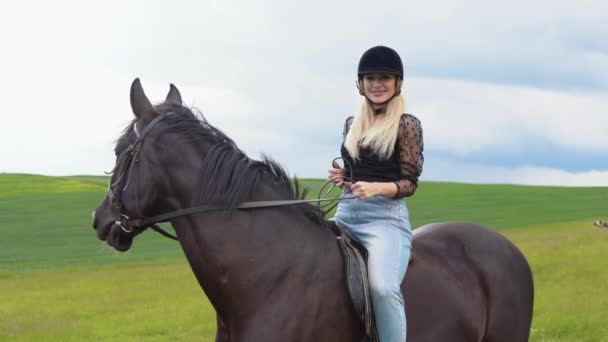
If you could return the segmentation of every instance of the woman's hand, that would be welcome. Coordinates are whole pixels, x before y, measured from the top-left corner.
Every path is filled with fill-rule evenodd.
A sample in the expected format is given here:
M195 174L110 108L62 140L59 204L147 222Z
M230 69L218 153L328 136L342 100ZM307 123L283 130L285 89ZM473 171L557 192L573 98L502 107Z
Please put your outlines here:
M378 194L379 194L379 189L377 183L358 181L350 186L350 189L353 195L359 199L366 199Z
M350 187L352 183L344 181L344 169L342 169L336 161L333 161L332 166L329 170L329 174L328 178L332 180L333 183L337 186L342 187L344 186L348 188Z
M392 198L397 194L397 188L395 182L366 182L360 181L350 185L350 189L354 196L360 199L366 199L376 195L380 195Z

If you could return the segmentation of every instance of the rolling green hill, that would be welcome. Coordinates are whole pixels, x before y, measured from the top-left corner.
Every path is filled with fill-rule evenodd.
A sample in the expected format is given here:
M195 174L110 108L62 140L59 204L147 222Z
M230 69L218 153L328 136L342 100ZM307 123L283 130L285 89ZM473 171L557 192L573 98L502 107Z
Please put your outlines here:
M138 237L130 251L124 254L118 254L95 237L91 224L91 213L105 195L109 178L89 176L61 177L49 177L33 175L0 174L0 271L19 271L55 267L75 267L121 263L133 263L172 260L183 257L181 250L177 244L152 232L147 232ZM608 214L608 188L580 188L497 185L480 185L434 182L421 182L416 195L407 199L413 227L417 227L430 222L447 221L472 221L498 230L542 224L598 218ZM304 179L300 182L311 189L311 197L315 197L324 180Z

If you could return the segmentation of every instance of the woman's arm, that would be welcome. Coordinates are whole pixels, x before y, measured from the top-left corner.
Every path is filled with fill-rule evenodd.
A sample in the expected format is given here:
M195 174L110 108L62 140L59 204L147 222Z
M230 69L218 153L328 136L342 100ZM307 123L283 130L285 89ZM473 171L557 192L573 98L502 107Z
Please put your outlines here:
M424 147L423 140L423 134L420 121L414 116L410 114L402 114L398 134L398 142L400 161L401 174L402 178L394 182L397 190L393 197L398 198L407 197L413 195L417 189L418 179L422 172L424 159L423 152Z
M421 174L424 160L423 153L423 143L422 130L420 122L415 116L408 114L403 114L400 120L400 124L398 132L398 144L400 160L401 178L393 182L356 182L349 187L353 195L361 199L365 199L377 195L381 195L396 198L401 198L413 195L417 188L418 178Z

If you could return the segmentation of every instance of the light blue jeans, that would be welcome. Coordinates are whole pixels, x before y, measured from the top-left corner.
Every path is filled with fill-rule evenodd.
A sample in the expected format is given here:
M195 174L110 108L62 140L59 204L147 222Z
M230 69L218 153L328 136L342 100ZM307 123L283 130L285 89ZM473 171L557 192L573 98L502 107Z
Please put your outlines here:
M373 309L380 341L385 342L406 341L407 328L404 303L400 286L404 278L410 257L412 235L408 212L404 199L394 199L383 196L375 196L365 200L355 199L345 199L340 202L334 219L336 223L347 228L364 244L368 251L368 275Z

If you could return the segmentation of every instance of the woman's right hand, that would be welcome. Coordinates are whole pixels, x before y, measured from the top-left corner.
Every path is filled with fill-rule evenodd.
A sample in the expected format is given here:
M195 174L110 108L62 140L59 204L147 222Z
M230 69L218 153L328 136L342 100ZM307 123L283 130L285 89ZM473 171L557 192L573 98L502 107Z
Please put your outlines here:
M338 163L334 160L332 163L332 167L329 170L329 174L328 178L332 180L332 181L336 186L341 187L346 186L348 189L352 184L353 183L344 181L344 169L340 167Z

